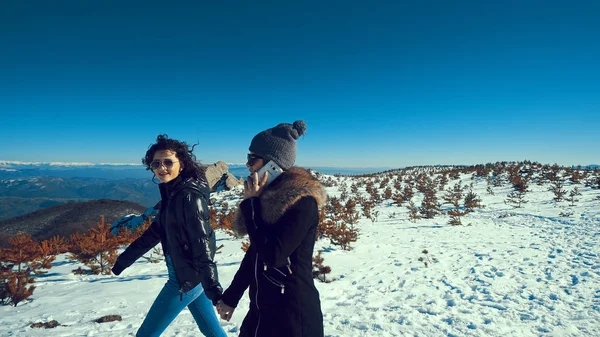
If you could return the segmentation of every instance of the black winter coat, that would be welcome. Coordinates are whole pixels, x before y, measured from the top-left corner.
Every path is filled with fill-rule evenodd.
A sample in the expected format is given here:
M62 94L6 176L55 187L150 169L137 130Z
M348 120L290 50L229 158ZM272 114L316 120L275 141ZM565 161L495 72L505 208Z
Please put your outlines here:
M293 168L285 172L267 187L260 196L244 200L239 206L233 228L240 234L247 230L251 244L230 286L224 293L222 299L225 304L236 307L245 290L250 286L250 309L240 328L240 337L267 337L272 336L283 337L324 337L323 319L319 297L312 275L312 258L319 218L318 206L327 199L321 184L304 169Z
M161 196L161 207L157 217L150 227L119 256L112 271L117 275L161 241L164 254L170 254L182 294L192 289L201 283L207 296L214 304L219 300L222 293L222 288L218 280L218 275L214 257L216 249L216 243L215 234L211 227L207 202L209 198L209 188L205 179L199 180L177 177L172 182L159 184Z

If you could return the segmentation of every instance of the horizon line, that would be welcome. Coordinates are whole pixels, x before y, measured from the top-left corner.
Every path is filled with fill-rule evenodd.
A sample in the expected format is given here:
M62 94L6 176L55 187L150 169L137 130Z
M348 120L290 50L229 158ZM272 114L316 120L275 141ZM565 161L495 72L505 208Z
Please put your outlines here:
M55 162L45 161L40 161L30 162L11 160L0 160L0 166L17 165L38 165L61 166L78 166L82 167L87 166L145 166L141 163L134 163L102 162L98 163L86 162L65 162L59 161ZM429 166L472 166L489 164L493 162L488 163L470 164L426 164L402 166L395 167L389 166L351 166L309 165L304 165L302 166L308 169L314 168L337 169L379 169L388 170L401 169L410 167ZM573 164L569 165L562 165L565 167L571 166L572 167L580 166L584 167L593 166L600 166L599 164ZM245 163L230 163L224 162L229 166L245 166ZM516 163L530 160L523 160L521 161L495 161L498 162L514 162ZM215 164L222 161L216 161L216 162L205 164L206 166ZM555 163L549 163L546 165L552 165ZM529 161L533 163L537 161Z

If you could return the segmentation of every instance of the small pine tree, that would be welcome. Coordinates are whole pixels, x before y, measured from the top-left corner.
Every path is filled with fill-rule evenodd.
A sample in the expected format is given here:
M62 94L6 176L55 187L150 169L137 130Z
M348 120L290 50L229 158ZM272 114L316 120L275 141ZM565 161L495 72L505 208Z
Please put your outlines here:
M340 246L344 250L352 250L351 243L356 242L358 237L358 230L352 225L348 226L344 223L338 223L332 228L328 229L328 236L332 244Z
M405 201L409 201L413 198L414 194L413 188L408 185L404 187L402 194L403 198Z
M491 184L488 184L486 188L486 192L491 195L495 195L493 188Z
M416 220L420 219L419 210L412 200L408 203L407 207L409 211L409 218L412 222L416 222Z
M364 201L361 205L363 214L366 218L371 219L372 217L372 211L374 207L374 202L370 201Z
M460 218L465 215L468 214L468 210L461 210L460 206L460 202L462 198L462 194L463 190L460 182L456 183L452 190L448 190L446 195L444 196L444 200L452 204L454 208L448 211L448 213L450 216L449 224L454 226L457 225L462 225Z
M511 182L514 190L520 192L526 193L528 190L528 179L517 174L516 174L511 178Z
M213 207L212 206L209 210L209 219L211 226L212 229L215 230L218 228L218 222L217 218L218 214L216 209Z
M235 220L236 215L236 211L234 209L230 209L228 210L224 210L224 212L217 215L217 228L221 229L231 236L235 236L234 232L233 231L233 227L232 227Z
M460 181L454 185L453 189L447 189L445 195L441 198L447 203L453 204L456 202L454 201L459 201L462 199L462 195L463 189L461 185Z
M392 195L393 195L392 191L390 187L387 187L385 190L383 196L384 194L384 199L392 199Z
M475 208L483 208L485 207L481 204L481 200L475 192L471 189L469 189L469 191L465 194L464 199L464 204L465 208L468 212L472 212Z
M399 178L395 179L393 185L395 190L397 191L401 191L402 190L402 186L401 183L402 179L398 177Z
M392 198L393 202L399 206L401 206L404 201L402 193L397 192L393 194Z
M359 215L358 211L356 209L356 201L353 199L348 199L348 200L345 205L344 210L340 215L341 215L341 220L346 223L352 225L354 225L358 223Z
M564 188L564 182L558 178L554 178L556 179L552 180L552 184L549 189L549 191L553 192L555 196L553 199L554 201L558 202L562 201L565 195L566 195L566 191Z
M574 206L576 205L574 204L580 200L576 197L581 195L581 193L578 188L579 187L574 187L569 193L569 197L566 198L566 199L570 204L570 206Z
M446 185L448 182L448 177L445 175L447 174L442 173L438 178L438 182L439 190L442 191L444 190Z
M577 184L583 179L583 175L581 172L581 166L578 166L577 168L573 170L569 179L572 183Z
M323 265L324 259L321 255L322 251L323 250L319 250L317 256L313 257L313 268L312 272L313 278L315 278L322 282L327 283L331 282L331 280L327 280L327 274L331 273L331 268L328 266Z
M441 213L441 210L437 200L436 191L435 186L432 185L428 185L424 193L424 197L421 204L419 211L424 218L430 219Z
M324 238L326 234L327 229L330 225L331 220L327 219L326 212L326 208L324 207L320 209L319 210L319 223L317 227L316 234L316 240L318 240Z
M460 178L460 171L458 170L454 170L449 173L449 178L455 180L461 179Z
M336 197L328 199L327 203L320 213L320 220L317 231L317 238L328 238L332 244L341 246L343 250L351 250L350 243L357 241L358 231L354 226L358 221L359 214L356 210L356 201L353 199L348 200L344 207Z
M341 192L340 196L340 200L343 201L347 200L349 197L349 196L346 190L345 190Z
M110 232L110 226L107 226L104 221L104 216L102 215L97 223L97 227L89 229L87 234L76 233L71 235L71 246L69 259L73 260L77 260L89 267L92 274L100 274L109 275L114 264L118 256L117 250L121 244L121 240Z
M520 191L512 191L512 192L508 194L507 198L504 202L509 205L513 206L515 208L521 208L522 205L528 202L529 201L525 200L525 196L526 192Z
M31 236L23 233L18 233L15 237L9 238L8 241L11 247L0 250L0 303L5 304L11 304L15 306L20 302L28 298L32 295L35 288L34 284L36 276L45 273L40 269L49 269L52 267L51 263L56 256L52 253L56 248L52 246L51 241L47 241L42 245L32 240Z
M8 274L5 285L6 293L8 294L7 298L10 300L8 302L16 307L18 303L29 298L33 293L36 287L31 283L34 283L34 278L26 272L22 271L23 272L13 272Z

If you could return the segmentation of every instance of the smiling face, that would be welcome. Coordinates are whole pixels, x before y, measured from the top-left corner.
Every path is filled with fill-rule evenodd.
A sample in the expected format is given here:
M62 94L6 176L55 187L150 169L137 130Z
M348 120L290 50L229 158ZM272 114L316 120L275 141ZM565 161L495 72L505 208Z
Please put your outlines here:
M163 183L167 183L171 181L176 178L180 174L183 169L182 165L176 155L176 152L169 150L159 150L154 153L153 161L151 164L152 169L157 178Z

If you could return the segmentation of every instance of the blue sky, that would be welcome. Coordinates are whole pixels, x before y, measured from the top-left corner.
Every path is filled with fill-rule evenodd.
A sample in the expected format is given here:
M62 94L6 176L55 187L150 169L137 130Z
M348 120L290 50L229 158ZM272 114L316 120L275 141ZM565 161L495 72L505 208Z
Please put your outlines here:
M243 162L253 134L279 123L305 119L308 133L298 141L298 166L381 167L439 164L472 164L509 160L527 160L568 165L599 163L600 94L600 2L594 1L296 1L199 1L188 2L120 1L7 1L0 3L0 112L3 125L0 160L34 161L138 162L158 133L200 144L195 152L201 161Z

